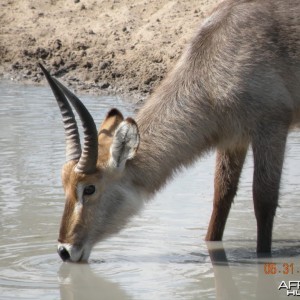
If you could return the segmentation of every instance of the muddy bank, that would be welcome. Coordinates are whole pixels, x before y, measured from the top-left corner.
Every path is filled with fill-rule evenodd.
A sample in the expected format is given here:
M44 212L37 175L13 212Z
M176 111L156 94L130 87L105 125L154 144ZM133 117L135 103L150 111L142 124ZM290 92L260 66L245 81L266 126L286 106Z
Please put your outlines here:
M66 1L58 0L32 1L2 0L0 6L1 33L0 44L0 76L11 79L46 84L36 62L41 62L50 70L52 74L60 78L75 90L91 93L102 94L118 94L124 97L131 97L136 100L145 98L156 86L180 56L184 47L203 18L219 0L165 1L147 0L143 1L123 0L106 1L86 0L74 0Z

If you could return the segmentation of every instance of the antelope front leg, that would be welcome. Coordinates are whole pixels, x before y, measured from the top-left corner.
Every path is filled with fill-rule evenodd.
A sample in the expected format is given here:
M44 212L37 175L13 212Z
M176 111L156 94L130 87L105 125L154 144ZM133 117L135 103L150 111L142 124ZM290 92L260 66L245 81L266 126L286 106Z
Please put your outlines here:
M213 210L210 221L206 237L206 241L218 241L222 240L222 238L227 218L235 195L237 191L239 179L247 151L247 147L242 149L237 149L233 151L223 151L219 150L217 153L216 166L214 184L214 195Z
M257 253L271 253L272 233L273 222L278 204L280 181L284 156L287 134L287 127L273 128L268 128L267 126L261 129L258 136L254 137L253 142L254 169L253 188L253 197L255 214L257 222Z

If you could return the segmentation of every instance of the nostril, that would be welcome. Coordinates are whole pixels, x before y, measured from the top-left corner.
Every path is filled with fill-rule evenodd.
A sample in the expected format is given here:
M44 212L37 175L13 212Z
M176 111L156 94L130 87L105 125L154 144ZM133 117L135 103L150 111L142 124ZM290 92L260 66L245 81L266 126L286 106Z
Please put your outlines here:
M60 246L58 249L58 253L62 260L65 261L66 261L70 259L70 255L66 248L64 246Z

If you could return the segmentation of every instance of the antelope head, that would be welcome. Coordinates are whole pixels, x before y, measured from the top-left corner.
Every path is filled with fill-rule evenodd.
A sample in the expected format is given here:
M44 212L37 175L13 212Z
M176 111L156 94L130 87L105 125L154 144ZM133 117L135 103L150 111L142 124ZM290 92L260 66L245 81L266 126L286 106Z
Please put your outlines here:
M136 122L131 117L124 120L122 114L116 109L112 109L107 115L98 132L93 118L80 100L62 84L50 75L44 67L40 65L55 96L63 118L66 140L66 162L62 169L62 179L65 196L65 206L60 228L58 243L58 252L63 261L70 261L74 262L87 261L93 247L97 242L122 229L132 215L139 210L141 203L138 190L132 188L132 182L126 174L126 161L134 157L139 144L139 134ZM83 150L81 146L78 129L71 105L75 109L81 120L84 134Z

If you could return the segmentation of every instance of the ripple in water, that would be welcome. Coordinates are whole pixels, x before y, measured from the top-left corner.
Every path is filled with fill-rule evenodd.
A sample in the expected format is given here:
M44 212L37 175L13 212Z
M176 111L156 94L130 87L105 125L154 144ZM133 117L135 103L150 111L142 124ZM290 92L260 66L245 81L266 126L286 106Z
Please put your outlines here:
M219 245L221 258L225 256L222 252L226 249L227 258L220 262L210 263L217 253L210 253L203 241L211 212L213 192L214 157L210 156L187 171L181 172L156 198L120 235L97 246L88 264L76 264L62 263L56 252L56 239L64 204L64 198L60 177L61 166L64 161L64 137L63 128L57 106L49 88L26 86L0 82L0 140L1 146L0 169L0 299L160 299L216 299L216 287L224 287L225 293L232 285L232 290L240 289L240 283L252 298L255 292L255 283L258 277L266 278L258 269L263 262L255 260L255 241L256 231L251 192L252 179L251 152L244 169L239 191L225 230L225 245ZM300 154L299 131L290 135L282 186L281 203L275 223L274 238L274 257L278 262L291 261L299 268L299 244L298 225L300 206L299 174ZM92 108L97 125L111 107L120 107L125 116L130 115L132 110L115 98L105 98L100 100L96 97L82 97L88 108ZM277 282L266 290L277 292ZM232 296L231 300L239 298Z
M50 248L54 250L53 242L44 242L43 244L30 242L30 244L22 243L11 244L0 247L0 251L2 254L0 258L0 263L1 267L0 272L0 283L1 287L13 287L13 286L25 289L37 288L42 290L45 289L57 289L57 282L56 277L57 271L61 263L58 259L57 254L53 250L53 253L48 253Z

